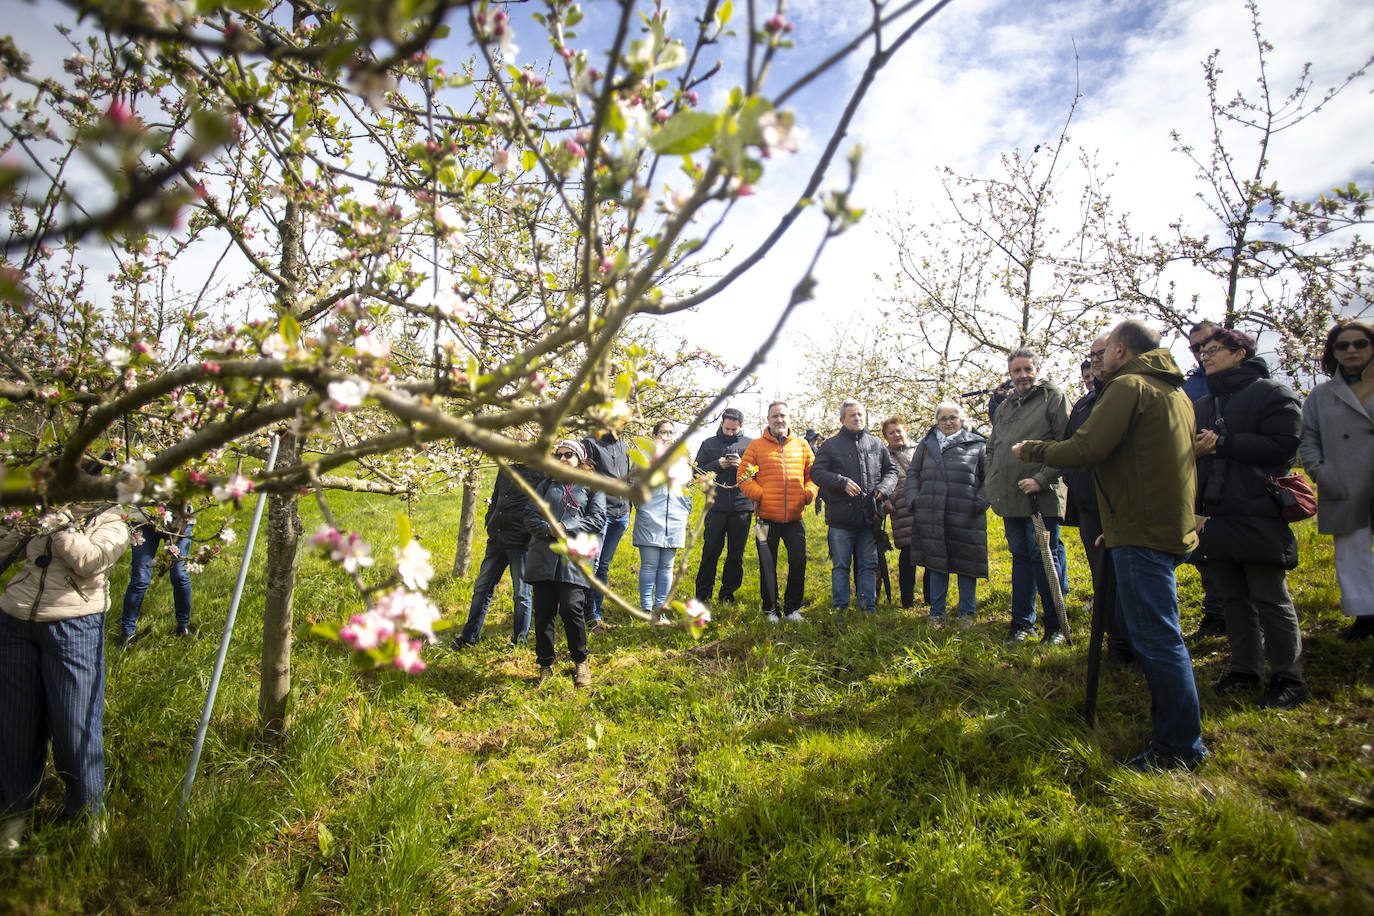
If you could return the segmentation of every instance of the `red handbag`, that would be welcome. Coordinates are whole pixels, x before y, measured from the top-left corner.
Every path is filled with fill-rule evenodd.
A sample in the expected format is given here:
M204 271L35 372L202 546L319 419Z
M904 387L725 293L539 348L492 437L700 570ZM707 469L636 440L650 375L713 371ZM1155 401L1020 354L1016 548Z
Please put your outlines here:
M1258 469L1251 466L1254 471L1264 478L1268 492L1275 503L1283 520L1290 523L1313 517L1317 510L1317 499L1309 481L1301 474L1289 474L1271 478Z

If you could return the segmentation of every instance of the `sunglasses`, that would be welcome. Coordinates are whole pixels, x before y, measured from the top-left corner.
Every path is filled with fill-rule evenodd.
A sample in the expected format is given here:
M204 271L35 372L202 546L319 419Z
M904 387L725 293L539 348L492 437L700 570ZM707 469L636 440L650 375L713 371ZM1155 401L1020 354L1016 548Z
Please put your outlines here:
M1334 350L1340 352L1350 349L1362 350L1371 346L1371 341L1367 338L1360 338L1355 340L1337 341L1332 345Z
M577 455L573 452L569 451L559 451L554 453L554 458L561 460L577 459Z

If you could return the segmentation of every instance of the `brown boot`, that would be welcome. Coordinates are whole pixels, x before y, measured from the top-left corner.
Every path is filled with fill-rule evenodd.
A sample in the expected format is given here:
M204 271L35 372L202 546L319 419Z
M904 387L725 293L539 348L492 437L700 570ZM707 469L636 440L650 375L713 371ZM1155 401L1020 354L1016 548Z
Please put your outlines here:
M591 682L591 675L588 662L584 660L575 664L573 681L576 688L585 688L590 686Z
M552 668L548 666L541 666L539 671L538 680L538 685L542 686L552 677L553 673Z

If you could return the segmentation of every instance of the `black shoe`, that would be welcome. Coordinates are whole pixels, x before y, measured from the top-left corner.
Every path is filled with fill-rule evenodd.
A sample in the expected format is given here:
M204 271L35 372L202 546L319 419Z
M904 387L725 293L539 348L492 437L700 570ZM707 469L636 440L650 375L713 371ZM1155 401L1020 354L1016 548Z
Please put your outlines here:
M1258 676L1239 672L1230 672L1219 680L1213 686L1213 692L1220 697L1240 692L1253 692L1261 686L1261 680Z
M1224 636L1226 632L1225 620L1221 617L1205 613L1197 630L1187 638L1188 643L1195 642L1205 639Z
M1067 640L1063 632L1058 630L1053 631L1047 631L1042 638L1042 645L1059 646L1066 644Z
M1341 632L1340 637L1346 641L1357 641L1374 637L1374 615L1362 615L1354 618L1353 623Z
M460 638L456 638L450 643L450 647L455 651L463 651L474 647L477 643L464 640Z
M1127 768L1142 773L1155 773L1181 769L1191 771L1199 767L1205 760L1205 755L1182 757L1160 754L1152 749L1148 749L1129 758L1122 764Z
M1134 655L1128 651L1117 652L1109 649L1106 655L1105 666L1108 670L1119 670L1128 668L1135 664L1135 660Z
M1008 647L1013 647L1024 643L1035 635L1035 629L1016 625L1012 625L1003 644Z
M1310 698L1310 692L1302 682L1274 679L1256 704L1260 708L1290 709Z
M177 626L175 632L175 636L180 637L190 637L190 630L189 626Z

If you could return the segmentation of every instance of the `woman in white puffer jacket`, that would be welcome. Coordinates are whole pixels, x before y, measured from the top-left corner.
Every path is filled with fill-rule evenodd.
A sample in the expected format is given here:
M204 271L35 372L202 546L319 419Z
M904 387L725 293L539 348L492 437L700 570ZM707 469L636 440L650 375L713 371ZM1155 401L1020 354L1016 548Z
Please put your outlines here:
M49 741L52 745L55 768L65 784L64 810L69 817L100 814L104 790L103 723L104 689L104 620L110 603L108 573L130 545L130 532L118 507L75 506L49 512L36 529L15 527L0 534L0 558L20 549L22 564L0 597L0 752L0 853L17 851L39 787Z

